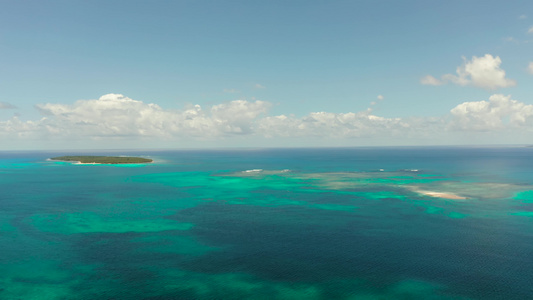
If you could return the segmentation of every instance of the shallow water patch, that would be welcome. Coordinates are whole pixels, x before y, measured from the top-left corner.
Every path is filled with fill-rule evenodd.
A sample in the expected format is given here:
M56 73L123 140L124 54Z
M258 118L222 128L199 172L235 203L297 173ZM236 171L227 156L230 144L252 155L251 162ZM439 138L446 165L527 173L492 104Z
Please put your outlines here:
M188 230L192 228L194 224L188 223L181 223L162 218L146 219L141 219L137 220L122 218L104 218L94 213L88 212L81 212L78 213L42 214L32 216L31 221L34 227L42 231L66 234L101 232L117 233L130 232L152 232L170 230Z

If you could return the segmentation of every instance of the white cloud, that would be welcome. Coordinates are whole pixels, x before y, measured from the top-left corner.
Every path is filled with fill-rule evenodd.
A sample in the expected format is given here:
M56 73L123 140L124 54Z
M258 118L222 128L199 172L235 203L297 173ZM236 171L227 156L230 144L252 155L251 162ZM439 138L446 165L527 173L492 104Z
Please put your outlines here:
M520 15L518 18L522 20L527 18L527 15Z
M307 137L312 136L317 137L342 138L388 136L400 134L401 131L408 128L410 125L398 118L385 118L373 115L368 111L355 113L350 112L346 113L315 112L301 118L283 115L263 118L259 122L258 132L265 136L270 137L280 136L283 137Z
M208 138L230 134L250 132L252 126L251 121L269 107L268 103L261 101L249 102L242 100L237 100L214 106L206 111L198 105L190 106L181 111L165 110L155 104L148 104L128 98L119 94L109 94L101 97L97 100L79 100L72 105L54 104L45 104L37 106L41 113L47 117L46 121L41 123L48 125L48 131L59 131L65 136L118 137L145 136L150 137L180 137L178 136Z
M228 133L236 133L240 134L252 132L253 122L258 116L266 112L270 105L269 103L262 101L249 102L244 100L236 100L229 103L227 103L216 105L211 108L211 117L217 128L223 132Z
M5 102L0 102L0 109L14 109L17 107L9 103Z
M381 101L384 100L384 96L380 94L380 95L377 96L377 99Z
M0 122L0 137L14 141L31 141L40 140L47 143L55 140L70 144L73 140L94 142L103 141L137 141L137 145L143 141L155 141L160 143L168 141L235 141L231 138L246 137L243 141L253 138L266 144L265 137L279 140L310 139L316 141L314 145L326 146L323 141L383 141L383 144L394 143L408 144L414 141L423 141L427 144L434 144L447 138L464 136L473 137L480 136L481 132L501 133L501 137L517 136L524 140L533 137L533 125L533 105L523 103L500 94L492 95L488 101L465 102L456 106L447 115L435 117L411 118L386 117L375 115L370 108L364 111L340 113L324 112L312 112L302 117L291 115L268 116L267 111L272 106L269 102L238 100L219 104L204 108L198 105L190 105L181 110L164 109L155 104L131 99L119 94L107 94L96 100L79 100L70 105L49 103L36 106L44 116L41 120L23 121L16 117ZM472 140L464 138L468 142Z
M258 83L254 85L255 88L260 89L265 89L266 87Z
M136 139L179 140L183 139L210 140L239 136L272 137L306 137L341 138L401 135L403 130L411 130L409 123L399 118L386 118L371 114L371 109L355 113L351 112L345 113L313 112L301 118L282 115L264 117L271 105L267 102L238 100L220 104L204 109L198 105L191 105L182 110L166 110L155 104L134 100L119 94L107 94L96 100L79 100L70 105L49 103L35 106L44 116L41 120L24 122L15 117L10 120L0 123L0 135L7 135L32 138L73 140L78 139L101 140Z
M533 62L530 62L528 66L528 69L529 73L533 74Z
M529 34L533 33L533 26L532 26L528 29L528 33L531 33Z
M444 84L443 82L434 77L430 75L427 75L420 79L420 83L424 85L431 85L436 86Z
M457 129L464 130L485 131L498 130L506 128L515 128L527 125L529 128L533 123L533 105L527 105L516 100L511 100L511 96L505 96L501 94L495 94L490 97L488 101L465 102L452 109L451 112L454 118L450 124L452 128Z
M468 61L465 60L463 64L456 69L456 75L450 74L446 74L441 77L441 81L429 75L421 79L421 84L438 85L449 82L459 85L464 86L468 85L482 88L490 90L494 90L498 88L510 87L516 85L516 81L511 79L506 79L506 72L502 69L500 67L502 61L499 56L494 57L489 54L484 55L486 56L480 57L473 56L472 60Z

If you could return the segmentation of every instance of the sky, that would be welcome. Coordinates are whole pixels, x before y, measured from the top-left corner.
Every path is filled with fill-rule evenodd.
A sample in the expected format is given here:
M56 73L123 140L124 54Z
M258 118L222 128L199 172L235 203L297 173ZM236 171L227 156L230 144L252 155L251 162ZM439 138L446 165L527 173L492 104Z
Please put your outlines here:
M316 1L179 1L97 1L22 1L0 0L0 150L198 148L231 147L324 147L458 145L520 145L533 143L533 1Z

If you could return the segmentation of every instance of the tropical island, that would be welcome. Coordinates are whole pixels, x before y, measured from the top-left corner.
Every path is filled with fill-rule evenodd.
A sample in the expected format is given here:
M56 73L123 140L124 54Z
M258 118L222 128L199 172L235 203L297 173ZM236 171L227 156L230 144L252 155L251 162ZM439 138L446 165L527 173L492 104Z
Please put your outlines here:
M69 161L78 162L84 164L131 164L146 163L150 163L154 160L145 158L137 157L127 157L105 156L61 156L57 157L50 158L51 160L64 161Z

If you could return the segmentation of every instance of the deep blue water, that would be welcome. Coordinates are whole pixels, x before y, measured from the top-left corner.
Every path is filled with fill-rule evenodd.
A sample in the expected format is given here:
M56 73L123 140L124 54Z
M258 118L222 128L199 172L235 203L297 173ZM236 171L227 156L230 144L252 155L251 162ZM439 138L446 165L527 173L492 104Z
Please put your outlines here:
M0 152L0 299L524 299L533 298L533 148L502 148L415 147L411 148L299 149L191 151ZM54 155L129 155L153 158L155 163L142 165L82 165L46 160Z

